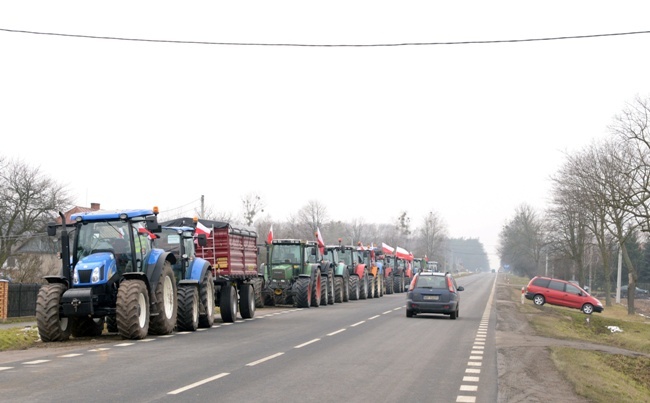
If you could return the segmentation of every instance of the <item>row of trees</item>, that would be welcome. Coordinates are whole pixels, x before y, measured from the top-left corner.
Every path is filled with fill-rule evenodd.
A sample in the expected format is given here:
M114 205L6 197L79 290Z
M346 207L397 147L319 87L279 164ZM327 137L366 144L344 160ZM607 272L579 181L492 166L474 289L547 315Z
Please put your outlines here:
M650 282L650 244L647 236L650 229L650 100L638 97L626 105L622 112L616 116L609 127L610 137L596 141L577 152L566 155L566 161L553 177L549 208L540 213L527 204L522 204L500 232L498 252L502 263L518 274L529 276L549 274L567 279L576 278L582 286L593 280L605 292L606 306L612 306L610 293L614 288L617 271L614 267L621 257L629 288L633 290L639 280ZM628 294L628 314L634 314L634 292Z

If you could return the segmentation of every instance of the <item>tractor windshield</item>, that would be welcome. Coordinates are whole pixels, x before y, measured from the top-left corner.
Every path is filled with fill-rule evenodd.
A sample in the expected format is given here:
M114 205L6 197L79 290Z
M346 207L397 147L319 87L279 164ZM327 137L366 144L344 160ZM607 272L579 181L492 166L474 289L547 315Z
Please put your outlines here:
M288 263L300 263L300 245L290 244L292 245L274 244L271 249L271 264Z
M347 265L351 265L353 262L353 251L349 249L342 249L344 250L340 250L338 256L339 256L339 260L344 262Z

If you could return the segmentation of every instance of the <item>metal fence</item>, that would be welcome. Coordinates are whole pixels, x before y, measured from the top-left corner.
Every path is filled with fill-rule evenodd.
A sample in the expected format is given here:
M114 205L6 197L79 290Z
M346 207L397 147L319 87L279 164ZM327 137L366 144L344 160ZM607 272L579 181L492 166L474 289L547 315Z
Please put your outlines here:
M14 284L10 283L8 290L8 306L7 315L9 318L16 317L35 316L36 304L38 292L42 284L19 284L21 283Z

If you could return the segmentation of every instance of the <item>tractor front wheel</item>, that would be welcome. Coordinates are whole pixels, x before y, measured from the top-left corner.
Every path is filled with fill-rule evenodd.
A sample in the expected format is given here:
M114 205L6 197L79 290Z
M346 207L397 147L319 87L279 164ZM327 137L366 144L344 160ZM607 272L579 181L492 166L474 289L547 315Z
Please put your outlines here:
M55 283L50 283L42 286L39 290L37 298L36 314L37 326L41 340L45 342L60 341L65 341L69 339L71 332L71 322L68 318L60 316L60 304L61 298L66 289L65 284Z

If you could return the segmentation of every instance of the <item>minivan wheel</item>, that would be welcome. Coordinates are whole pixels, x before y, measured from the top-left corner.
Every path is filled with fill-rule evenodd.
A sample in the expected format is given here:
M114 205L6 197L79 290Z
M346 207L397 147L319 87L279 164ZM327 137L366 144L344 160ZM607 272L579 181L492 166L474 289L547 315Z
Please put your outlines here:
M533 302L537 305L541 306L542 305L545 303L545 299L544 296L540 295L535 295L533 299Z
M582 308L582 312L585 314L590 314L592 313L594 309L592 304L586 303L588 304L584 304Z

